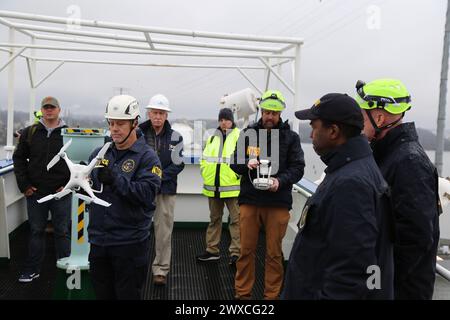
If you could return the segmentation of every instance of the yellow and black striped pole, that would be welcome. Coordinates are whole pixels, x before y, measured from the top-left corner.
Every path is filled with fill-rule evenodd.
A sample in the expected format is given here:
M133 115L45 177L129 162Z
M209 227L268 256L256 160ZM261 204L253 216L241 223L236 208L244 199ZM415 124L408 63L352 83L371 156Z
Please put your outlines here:
M98 129L88 129L72 128L68 128L64 131L68 134L78 134L85 135L98 134L102 132Z
M77 218L78 216L77 223L77 244L81 244L85 242L84 233L84 223L85 205L85 201L78 199L78 205Z

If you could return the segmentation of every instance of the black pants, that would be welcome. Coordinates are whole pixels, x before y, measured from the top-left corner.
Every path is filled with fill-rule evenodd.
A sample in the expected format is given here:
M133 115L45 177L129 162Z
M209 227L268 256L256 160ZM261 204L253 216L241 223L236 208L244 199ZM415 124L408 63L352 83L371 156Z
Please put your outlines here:
M119 246L108 246L104 247L91 244L90 255L89 253L90 271L91 279L97 299L102 300L140 300L142 297L142 289L147 275L149 263L149 238L143 242L134 244Z

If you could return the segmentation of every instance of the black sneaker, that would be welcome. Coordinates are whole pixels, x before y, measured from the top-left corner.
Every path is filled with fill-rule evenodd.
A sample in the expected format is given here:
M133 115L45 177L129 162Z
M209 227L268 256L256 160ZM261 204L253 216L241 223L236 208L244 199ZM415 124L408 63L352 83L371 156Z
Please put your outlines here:
M205 251L205 252L199 255L196 256L197 260L202 261L215 261L220 259L220 255L218 254L214 254L210 253L207 251Z
M36 279L40 276L39 273L28 272L24 272L26 273L21 274L18 280L19 282L23 283L27 283L31 282L35 279Z
M239 257L235 255L232 255L229 260L229 265L231 266L235 266L237 261Z

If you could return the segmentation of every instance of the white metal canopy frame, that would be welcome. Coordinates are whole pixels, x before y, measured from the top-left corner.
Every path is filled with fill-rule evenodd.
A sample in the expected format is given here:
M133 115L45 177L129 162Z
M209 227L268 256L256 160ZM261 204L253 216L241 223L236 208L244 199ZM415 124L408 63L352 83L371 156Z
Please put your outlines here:
M300 49L304 42L302 38L221 33L152 27L107 22L40 15L6 11L0 11L0 24L9 29L9 41L0 41L0 50L9 53L9 59L0 66L0 72L8 67L8 105L6 158L11 159L13 148L14 86L15 71L14 62L18 57L26 59L30 83L30 123L36 100L36 89L62 66L67 63L74 63L160 67L202 68L221 69L235 69L260 93L267 89L272 74L294 97L294 105L299 106L300 78ZM124 60L102 60L58 58L35 55L35 49L65 52L75 52L106 53L127 55L144 55L243 59L244 61L255 60L260 64L247 65L237 65L232 63L222 64L171 64L141 63ZM53 70L38 81L36 74L36 64L40 61L60 62ZM265 70L265 88L260 88L244 70ZM286 81L281 74L281 65L291 62L293 81ZM30 43L16 43L15 35L18 31L31 39ZM36 40L53 41L58 45L39 45ZM91 28L104 29L110 32L92 32ZM58 27L43 26L43 23L60 25ZM207 42L212 39L224 41L222 42ZM158 38L153 35L163 35L167 38ZM25 24L24 20L39 24ZM68 46L67 43L74 43L78 46ZM127 34L119 34L114 32L127 32ZM167 37L176 35L176 39ZM90 28L84 31L82 27ZM288 82L294 82L292 87Z

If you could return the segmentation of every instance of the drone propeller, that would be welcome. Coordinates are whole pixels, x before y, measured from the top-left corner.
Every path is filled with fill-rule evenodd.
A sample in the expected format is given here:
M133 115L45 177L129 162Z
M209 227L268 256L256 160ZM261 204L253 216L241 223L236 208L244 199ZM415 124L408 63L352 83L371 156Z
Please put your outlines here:
M55 195L54 194L50 194L50 195L44 197L36 201L39 203L42 203L48 201L52 199L54 199Z
M71 144L72 143L72 139L70 139L61 149L57 155L55 155L53 159L48 163L47 167L47 171L49 171L61 158L64 154L65 152Z
M71 189L64 189L64 190L55 194L51 194L44 197L36 201L39 203L41 203L54 199L58 200L62 198L73 191L69 190Z
M109 142L105 144L98 153L96 157L98 160L98 158L103 159L104 157L104 156L109 148L111 144L111 142Z
M89 172L89 173L94 169L96 165L99 160L104 158L105 155L111 144L111 142L109 142L105 144L98 153L96 157L92 159L88 166L88 168L87 172Z
M88 196L77 193L76 192L77 197L78 197L83 200L88 204L92 203L92 202L99 205L106 207L112 206L111 205L111 204L105 201L95 197L95 198L88 197Z

